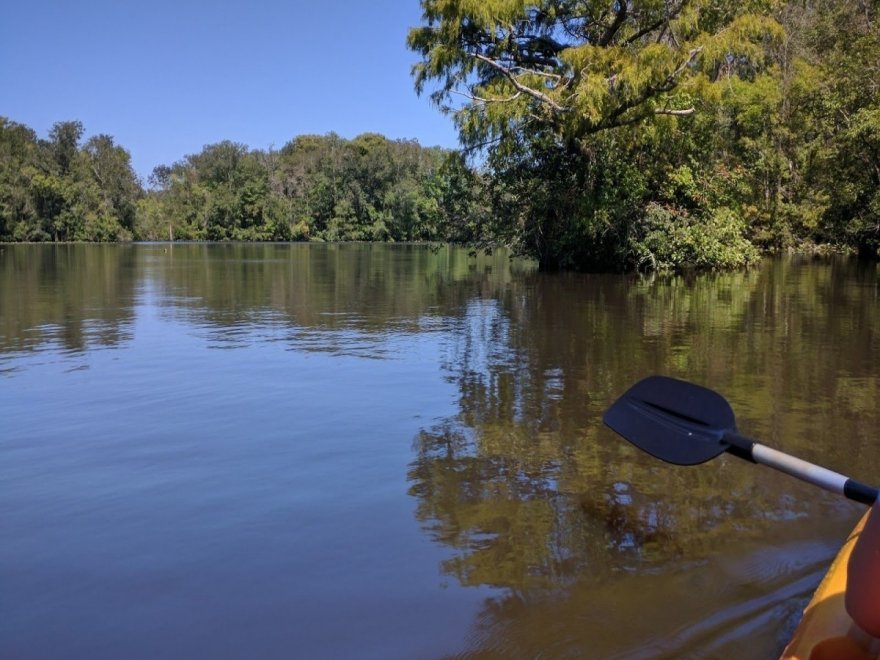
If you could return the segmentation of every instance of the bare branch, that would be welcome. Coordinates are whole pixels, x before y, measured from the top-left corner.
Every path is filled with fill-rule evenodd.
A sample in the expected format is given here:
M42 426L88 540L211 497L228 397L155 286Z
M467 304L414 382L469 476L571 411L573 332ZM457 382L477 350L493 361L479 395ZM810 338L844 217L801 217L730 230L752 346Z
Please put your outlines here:
M597 131L611 126L625 125L633 122L626 120L622 122L618 119L628 111L639 106L657 93L672 90L677 84L677 79L702 51L704 47L700 46L690 50L687 58L660 84L646 87L641 94L623 103L611 113L607 120L599 123ZM673 114L679 111L672 110L665 111L656 114ZM686 111L682 114L691 114Z
M673 82L675 78L679 76L685 69L691 65L696 58L703 50L704 46L699 46L689 51L688 58L667 78L667 82Z
M634 43L644 36L663 26L668 22L665 18L646 26L625 40L624 39L623 46L628 46Z
M682 0L678 4L665 12L664 17L651 24L646 26L624 41L624 45L630 45L642 37L650 33L659 28L663 28L659 34L657 40L658 44L670 26L670 21L679 15L689 0Z
M617 0L618 7L613 21L607 28L599 40L598 45L604 47L608 45L625 22L628 16L628 0Z
M522 92L518 91L512 96L505 98L490 99L468 94L455 90L449 90L454 94L462 96L472 101L485 104L494 103L501 103L512 102L522 95Z
M517 90L549 106L555 111L561 113L567 112L570 110L560 105L544 93L524 85L517 79L512 70L489 58L481 54L477 53L472 56L485 63L503 74L513 86Z
M683 109L677 109L659 108L654 110L654 114L662 115L683 116L688 116L694 113L696 109L693 107Z
M518 66L510 68L510 72L519 71L555 80L558 85L564 76L561 75L547 72L537 71L532 69L528 69L523 67Z
M663 40L669 27L668 23L665 23L662 27L657 36L655 43L661 43Z

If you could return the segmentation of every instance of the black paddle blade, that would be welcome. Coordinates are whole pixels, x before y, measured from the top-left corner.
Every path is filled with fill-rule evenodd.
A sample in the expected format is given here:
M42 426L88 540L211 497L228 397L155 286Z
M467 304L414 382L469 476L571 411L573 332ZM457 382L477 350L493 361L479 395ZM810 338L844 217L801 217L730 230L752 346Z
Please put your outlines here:
M662 376L651 376L635 384L606 411L603 420L606 425L636 446L657 458L677 465L693 465L705 462L724 452L729 446L723 440L724 434L736 431L735 416L730 406L722 396L712 390L680 380Z

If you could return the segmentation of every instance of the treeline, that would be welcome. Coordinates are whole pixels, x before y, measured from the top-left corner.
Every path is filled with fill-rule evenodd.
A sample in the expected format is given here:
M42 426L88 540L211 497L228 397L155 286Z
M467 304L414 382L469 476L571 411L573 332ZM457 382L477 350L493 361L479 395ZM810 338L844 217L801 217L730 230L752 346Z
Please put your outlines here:
M369 133L348 141L336 135L297 137L277 151L252 150L244 145L226 141L212 145L176 163L156 167L145 190L132 170L129 153L102 134L82 142L83 126L77 121L56 123L45 141L29 128L0 117L0 241L224 240L427 241L472 242L479 238L481 180L458 153L438 148L424 148L414 141L388 139Z
M131 166L129 153L106 135L97 135L82 143L83 125L76 121L55 123L47 140L40 140L32 129L0 117L0 241L105 241L128 240L134 237L139 200L144 195L141 186Z
M880 250L880 39L877 1L849 0L659 3L650 0L513 3L491 0L465 7L456 0L422 0L425 25L410 31L409 46L423 57L415 69L416 88L435 85L434 100L453 115L466 153L482 154L475 168L460 153L367 133L349 141L336 135L297 137L279 150L256 150L224 141L154 171L147 189L138 182L126 151L105 134L84 141L80 122L57 123L44 141L29 128L0 117L0 240L35 241L162 239L217 240L440 241L509 246L549 269L610 270L661 270L740 267L766 252L832 247L877 257Z
M494 214L507 242L540 261L542 267L593 270L734 267L750 262L761 252L833 246L876 257L880 246L880 19L877 0L800 0L796 2L711 0L692 2L544 0L528 3L487 0L466 6L456 0L422 0L424 25L409 32L409 46L423 58L415 70L417 90L433 86L432 98L456 120L464 147L486 150L485 168Z
M175 239L220 240L422 241L469 241L474 233L473 211L480 180L457 153L437 148L423 148L416 141L390 140L378 134L363 134L350 141L331 133L325 136L298 136L278 151L249 150L245 145L228 142L211 145L173 165L156 167L151 178L155 188L141 202L136 235L149 239L167 238L170 225Z

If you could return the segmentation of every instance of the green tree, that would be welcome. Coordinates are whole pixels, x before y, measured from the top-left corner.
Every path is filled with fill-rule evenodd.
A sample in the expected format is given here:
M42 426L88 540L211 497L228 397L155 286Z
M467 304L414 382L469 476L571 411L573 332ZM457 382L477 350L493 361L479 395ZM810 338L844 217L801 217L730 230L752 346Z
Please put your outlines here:
M100 135L90 138L82 148L79 144L85 130L78 121L58 122L51 129L48 140L39 140L31 129L0 117L0 239L34 241L113 241L131 238L137 202L142 193L140 185L132 169L128 152L116 145L110 136Z
M83 124L78 121L55 122L49 134L49 147L59 174L64 175L69 174L78 154L79 144L84 132Z
M479 247L489 248L500 240L493 222L495 215L491 213L487 178L484 173L468 166L464 155L459 152L451 152L442 154L442 161L429 182L432 190L431 197L437 198L440 217L438 221L438 238L448 242L473 245Z
M854 247L864 256L880 257L880 63L880 33L877 22L878 3L853 0L816 0L803 6L791 4L785 17L791 28L797 78L792 94L792 106L798 109L798 169L805 186L817 191L817 205L820 211L815 234L819 241L838 242Z
M12 240L48 238L41 228L38 213L31 191L32 180L37 173L36 166L38 155L38 141L34 130L0 116L0 240Z
M385 240L400 241L435 240L442 237L441 197L443 193L442 166L449 152L439 149L424 149L414 141L389 139L377 134L362 134L349 142L332 133L325 136L299 136L284 146L279 152L279 163L273 187L279 192L297 220L297 227L306 226L308 236L320 240Z
M134 228L137 202L142 193L140 184L132 168L130 154L123 148L115 144L113 138L107 135L99 135L89 139L83 147L88 169L100 192L104 206L109 214L113 216L127 236Z
M409 46L423 57L413 70L418 92L436 84L431 98L454 117L463 144L470 149L486 149L495 209L506 224L509 243L539 260L543 268L603 269L627 267L726 266L745 263L753 254L742 235L745 223L734 209L703 204L689 208L663 196L669 179L683 165L673 153L658 166L644 157L663 135L685 129L685 122L717 98L732 79L752 80L770 64L770 48L783 34L767 3L679 2L600 2L579 0L534 2L423 0L425 25L409 32ZM712 236L708 242L699 240L705 231Z
M171 234L174 238L208 240L287 240L297 235L291 226L292 210L275 190L278 166L275 154L249 150L245 145L225 141L205 147L200 153L190 155L171 166L160 166L154 169L151 181L153 187L148 200L139 206L137 235L146 238L164 238Z
M695 111L694 100L712 80L751 72L764 61L763 40L782 34L779 25L769 14L772 5L759 1L744 4L704 0L688 2L567 0L518 1L500 0L422 0L425 25L410 31L408 43L423 59L413 69L418 92L434 81L439 85L431 97L446 111L453 112L465 145L472 147L493 139L509 139L530 124L542 126L562 140L576 140L604 129L628 125L659 115L688 116ZM458 96L467 100L463 105L451 103Z

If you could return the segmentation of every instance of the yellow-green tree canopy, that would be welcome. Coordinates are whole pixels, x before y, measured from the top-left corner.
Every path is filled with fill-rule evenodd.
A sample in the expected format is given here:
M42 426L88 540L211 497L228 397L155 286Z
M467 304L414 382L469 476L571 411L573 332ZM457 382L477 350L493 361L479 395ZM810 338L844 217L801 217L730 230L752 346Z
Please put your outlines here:
M772 0L723 1L709 0L429 0L422 0L424 25L410 30L407 44L423 58L413 68L416 88L420 93L433 84L432 98L443 110L454 114L464 145L477 146L535 123L568 140L614 127L631 124L656 115L689 115L695 111L694 101L720 79L752 74L763 67L767 44L783 34L780 25L771 17Z

